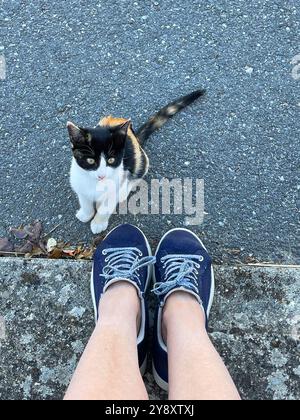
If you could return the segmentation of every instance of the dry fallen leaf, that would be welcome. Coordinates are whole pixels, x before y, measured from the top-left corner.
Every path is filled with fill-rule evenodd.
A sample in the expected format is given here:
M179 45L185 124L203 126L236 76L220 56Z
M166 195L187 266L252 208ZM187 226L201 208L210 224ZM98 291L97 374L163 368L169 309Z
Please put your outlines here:
M46 248L48 253L50 253L57 245L57 241L53 238L49 238L47 242Z
M27 231L29 240L35 243L38 243L41 237L42 231L42 225L40 221L35 221L30 225L28 225L24 227L24 231L25 229Z
M58 259L62 257L62 250L59 248L55 248L50 252L49 257L54 259Z
M28 238L31 242L37 243L40 239L42 231L42 225L40 221L35 221L31 224L25 225L26 226L21 226L18 228L10 228L10 233L12 233L16 239L24 239Z
M39 247L35 246L34 246L31 252L27 253L26 253L25 257L28 258L40 256L45 256L45 254Z
M26 243L21 246L16 247L15 250L18 252L27 254L28 253L32 252L33 248L33 244L29 241L26 242Z
M82 243L78 243L77 247L63 241L59 242L55 239L51 237L48 240L46 239L59 225L54 228L46 235L42 235L42 225L40 221L34 221L33 223L23 226L23 225L17 228L10 228L10 233L18 240L22 242L16 246L10 242L9 238L0 238L0 254L10 253L14 253L21 255L25 255L26 258L37 257L47 257L55 259L63 258L74 259L92 259L95 249L95 241L89 248ZM100 237L98 237L98 241L100 241Z
M14 248L12 244L9 240L8 238L0 238L0 251L9 252L13 251Z
M94 248L89 248L91 249L86 249L81 252L77 255L76 256L75 258L78 259L92 259L94 252Z
M25 229L21 227L19 228L10 228L10 233L12 233L16 239L24 239L28 237L28 232L24 230Z
M46 243L42 240L40 240L37 245L44 253L47 253Z
M77 249L64 249L62 250L63 254L67 255L71 257L74 257L77 253Z

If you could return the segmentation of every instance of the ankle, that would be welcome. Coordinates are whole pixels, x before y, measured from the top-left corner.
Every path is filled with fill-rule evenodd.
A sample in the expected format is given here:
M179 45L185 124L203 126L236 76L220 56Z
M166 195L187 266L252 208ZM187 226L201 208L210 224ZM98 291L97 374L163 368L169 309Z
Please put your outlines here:
M168 297L163 310L162 323L162 333L165 344L167 341L168 331L172 334L182 328L187 333L190 331L192 335L196 331L202 331L206 333L206 317L203 308L192 294L185 292L179 291L173 293Z
M139 327L141 314L140 300L138 296L136 288L128 282L124 281L119 281L110 285L101 298L99 304L99 309L100 319L102 324L119 325L120 322L129 324L134 321Z
M166 320L175 316L180 318L182 313L193 314L201 312L204 317L204 311L196 297L190 293L183 291L176 291L170 295L167 299L164 307L163 316Z

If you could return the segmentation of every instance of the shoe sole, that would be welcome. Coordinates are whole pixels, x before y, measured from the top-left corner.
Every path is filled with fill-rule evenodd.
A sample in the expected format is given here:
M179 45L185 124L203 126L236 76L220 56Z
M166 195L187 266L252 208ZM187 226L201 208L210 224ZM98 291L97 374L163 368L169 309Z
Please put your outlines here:
M93 267L92 269L90 283L90 289L94 311L95 320L95 324L97 324L98 318L97 320L97 315L98 311L95 296L94 290L94 286ZM151 265L148 269L148 274L145 286L145 293L149 286L150 280L153 274L153 268ZM135 226L136 230L137 228L143 236L144 237L147 248L150 257L153 255L152 252L149 242L142 230ZM145 373L147 368L147 357L146 355L145 359L140 368L140 370L142 377ZM122 225L119 225L113 229L107 234L103 240L104 241L111 233Z
M193 232L188 229L182 228L174 228L166 233L162 238L159 243L157 247L155 254L156 257L158 253L161 245L164 239L171 233L175 231L183 231L193 235L198 241L208 254L207 248L206 248L203 243L197 235ZM207 320L209 317L210 313L214 299L215 289L215 280L213 266L211 266L211 293L208 305L207 312ZM157 385L165 391L168 391L168 383L161 378L155 368L154 363L152 363L153 375L154 378ZM155 270L153 270L153 275L154 283L156 283L156 277Z

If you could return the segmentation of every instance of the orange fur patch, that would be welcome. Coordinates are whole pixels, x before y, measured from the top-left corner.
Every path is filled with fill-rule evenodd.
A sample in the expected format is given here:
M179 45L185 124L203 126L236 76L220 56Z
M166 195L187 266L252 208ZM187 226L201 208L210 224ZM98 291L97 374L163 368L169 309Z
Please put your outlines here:
M110 116L105 117L100 120L99 125L102 126L107 126L114 127L126 122L127 120L123 118L116 118L110 115Z
M101 119L99 123L100 126L103 126L115 127L124 123L128 121L128 119L122 118L116 118L110 115ZM134 143L138 143L139 144L138 140L134 134L133 133L131 129L128 131L128 135Z

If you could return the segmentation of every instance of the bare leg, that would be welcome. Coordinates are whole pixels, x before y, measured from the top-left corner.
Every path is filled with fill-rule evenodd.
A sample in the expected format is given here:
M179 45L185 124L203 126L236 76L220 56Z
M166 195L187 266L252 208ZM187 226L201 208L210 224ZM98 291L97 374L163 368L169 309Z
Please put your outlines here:
M140 302L134 287L127 282L118 282L109 287L100 301L100 319L83 355L65 397L66 400L88 400L149 399L139 370L137 350L137 332L140 320Z
M238 392L224 364L209 338L205 328L205 316L199 304L193 296L184 292L175 292L168 297L164 310L162 330L164 339L167 344L168 352L169 376L169 399L214 400L236 400L240 399Z

